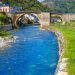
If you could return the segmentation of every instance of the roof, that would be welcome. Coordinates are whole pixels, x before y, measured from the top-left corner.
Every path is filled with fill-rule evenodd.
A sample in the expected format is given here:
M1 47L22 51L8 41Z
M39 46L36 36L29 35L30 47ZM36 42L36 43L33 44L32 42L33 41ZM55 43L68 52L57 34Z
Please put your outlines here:
M4 3L0 2L0 6L3 6L3 4Z
M9 6L9 3L8 2L4 3L0 2L0 7L5 6Z

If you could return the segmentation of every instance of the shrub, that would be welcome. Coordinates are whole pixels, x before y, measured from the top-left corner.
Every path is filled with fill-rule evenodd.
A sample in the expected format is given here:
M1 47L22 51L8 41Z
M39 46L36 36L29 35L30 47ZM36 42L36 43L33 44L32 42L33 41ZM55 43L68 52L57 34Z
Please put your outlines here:
M0 36L10 36L12 34L10 32L6 31L4 31L0 30Z
M5 17L1 12L0 14L0 25L4 25L4 22L3 22L5 18Z
M34 22L35 21L28 19L28 24L34 24Z
M12 20L11 19L11 18L6 15L7 14L1 13L0 14L0 25L3 25L10 24Z
M18 21L17 22L17 26L19 27L23 27L34 24L34 21L29 19L30 18L26 18L26 19Z

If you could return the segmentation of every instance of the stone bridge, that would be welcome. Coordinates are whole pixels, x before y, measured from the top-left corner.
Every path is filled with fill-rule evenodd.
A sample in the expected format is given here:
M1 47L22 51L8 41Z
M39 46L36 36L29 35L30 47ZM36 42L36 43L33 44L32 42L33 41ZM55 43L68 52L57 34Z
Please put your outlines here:
M41 26L41 27L46 25L47 26L51 25L50 24L50 13L42 12L15 12L13 15L13 22L15 26L17 21L21 16L22 16L26 14L31 14L37 17Z
M75 14L73 13L50 13L52 19L52 17L59 17L62 21L62 23L69 22L72 20L75 20Z
M58 18L59 16L62 21L62 23L69 22L71 21L69 20L75 20L75 14L71 14L67 13L67 14L60 13L56 13L42 12L29 12L21 11L19 12L15 12L13 15L13 25L16 25L17 20L22 16L26 14L32 14L38 18L40 23L41 27L46 26L48 27L49 26L51 22L51 18L54 17L58 16Z

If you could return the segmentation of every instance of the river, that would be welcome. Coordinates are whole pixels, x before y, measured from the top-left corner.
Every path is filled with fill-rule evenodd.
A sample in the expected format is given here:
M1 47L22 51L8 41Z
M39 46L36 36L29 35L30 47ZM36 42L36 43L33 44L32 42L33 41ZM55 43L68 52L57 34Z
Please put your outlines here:
M58 48L58 42L56 37L54 33L46 30L39 30L39 27L37 26L27 26L29 27L25 27L18 30L16 32L12 31L12 34L17 37L16 41L13 43L11 43L11 46L7 48L5 48L1 50L0 51L0 75L54 75L57 67L59 57Z

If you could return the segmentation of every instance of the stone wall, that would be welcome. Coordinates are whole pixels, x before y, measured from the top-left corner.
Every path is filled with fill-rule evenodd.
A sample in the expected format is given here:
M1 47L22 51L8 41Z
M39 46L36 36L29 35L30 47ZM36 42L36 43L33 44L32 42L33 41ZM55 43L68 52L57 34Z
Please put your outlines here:
M51 15L50 19L51 18L55 16L57 16L61 18L62 22L70 22L71 20L75 20L75 13L53 13L49 14Z
M66 22L70 22L71 20L75 20L75 14L63 14L62 18L63 16L63 21Z
M5 25L1 26L3 25L0 26L0 30L11 30L12 29L12 25L10 23L9 25Z
M54 32L57 37L59 46L59 59L57 67L55 74L56 75L68 75L67 68L66 70L67 65L66 60L67 62L68 58L63 58L64 48L64 37L61 32L55 29L50 30L53 32Z

